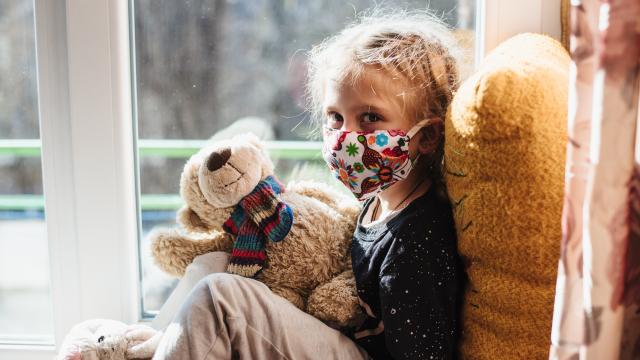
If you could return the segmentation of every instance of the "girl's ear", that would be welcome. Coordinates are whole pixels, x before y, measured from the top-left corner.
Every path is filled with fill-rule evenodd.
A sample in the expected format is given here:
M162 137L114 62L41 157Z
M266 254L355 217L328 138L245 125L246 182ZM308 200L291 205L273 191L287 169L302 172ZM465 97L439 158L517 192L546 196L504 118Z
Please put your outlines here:
M443 139L444 131L444 124L441 118L432 118L430 123L422 128L419 132L420 136L418 138L418 151L422 154L428 154L436 151L440 143Z

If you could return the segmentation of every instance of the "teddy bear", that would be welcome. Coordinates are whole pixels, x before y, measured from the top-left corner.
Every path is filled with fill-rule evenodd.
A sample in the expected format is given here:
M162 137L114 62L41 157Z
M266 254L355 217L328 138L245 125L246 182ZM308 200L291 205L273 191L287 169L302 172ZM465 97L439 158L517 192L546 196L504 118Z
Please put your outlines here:
M445 144L446 184L454 209L454 216L458 237L458 248L466 263L469 285L465 294L461 356L466 359L548 359L549 354L556 273L562 235L561 230L568 102L569 56L560 43L547 36L536 34L520 34L502 43L487 56L476 72L461 85L450 106L445 123Z
M276 294L286 299L300 309L334 327L352 326L362 319L362 311L359 305L350 260L351 239L360 208L357 202L321 183L306 181L292 181L286 187L274 176L274 166L263 143L254 135L247 133L211 143L192 156L185 165L180 179L180 194L185 203L176 216L179 228L154 230L149 234L152 254L156 265L170 275L181 277L196 256L215 251L223 251L231 254L227 272L256 279L264 283Z
M143 359L151 358L162 336L162 332L155 330L148 326L141 324L127 325L119 321L104 319L93 319L79 323L72 328L63 341L57 360L110 360Z

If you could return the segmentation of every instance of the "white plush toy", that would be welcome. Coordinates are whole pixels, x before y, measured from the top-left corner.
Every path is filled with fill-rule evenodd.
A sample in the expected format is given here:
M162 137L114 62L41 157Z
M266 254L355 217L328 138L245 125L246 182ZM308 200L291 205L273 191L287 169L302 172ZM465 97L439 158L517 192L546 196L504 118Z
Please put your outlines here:
M138 359L151 359L163 333L145 325L128 325L118 321L103 319L93 319L75 325L65 338L57 358L59 360L115 360Z

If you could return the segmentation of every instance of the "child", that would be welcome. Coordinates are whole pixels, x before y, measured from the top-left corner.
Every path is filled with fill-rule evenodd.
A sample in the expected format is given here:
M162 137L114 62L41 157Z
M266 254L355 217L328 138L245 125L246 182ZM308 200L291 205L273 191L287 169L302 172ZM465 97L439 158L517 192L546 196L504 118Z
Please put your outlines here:
M308 88L314 113L323 120L323 156L336 176L364 203L353 238L352 261L359 299L369 318L345 336L271 293L261 282L228 274L212 274L196 285L165 334L154 358L205 359L251 358L256 359L445 359L457 358L459 310L463 275L456 248L456 240L452 214L442 179L443 145L443 118L459 79L448 29L425 13L397 13L364 18L311 50Z
M312 51L310 73L311 102L317 117L323 118L323 156L338 179L364 203L353 238L352 261L360 302L369 317L352 335L353 339L375 359L414 359L455 358L459 332L459 308L464 277L457 252L455 232L451 209L443 183L443 118L459 81L448 30L426 15L397 14L392 17L366 19L329 39Z

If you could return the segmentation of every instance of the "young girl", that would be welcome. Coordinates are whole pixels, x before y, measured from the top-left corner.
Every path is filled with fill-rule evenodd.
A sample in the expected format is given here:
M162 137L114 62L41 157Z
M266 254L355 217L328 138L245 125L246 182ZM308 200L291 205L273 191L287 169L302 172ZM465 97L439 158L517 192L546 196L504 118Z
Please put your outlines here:
M228 274L213 274L198 283L167 330L154 358L211 359L245 358L254 359L456 359L459 334L459 309L464 276L457 252L452 212L443 183L443 119L458 81L453 42L447 28L425 13L397 13L380 17L365 17L312 49L309 64L309 90L313 112L321 119L323 131L323 155L331 170L363 203L352 242L352 262L360 303L369 318L357 328L342 333L327 326L270 292L261 282Z

